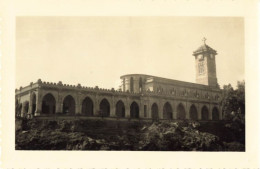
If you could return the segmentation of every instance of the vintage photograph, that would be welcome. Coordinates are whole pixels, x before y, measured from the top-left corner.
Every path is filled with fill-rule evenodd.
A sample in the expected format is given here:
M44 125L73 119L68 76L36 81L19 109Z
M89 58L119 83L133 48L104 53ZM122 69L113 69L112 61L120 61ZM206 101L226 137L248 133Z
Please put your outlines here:
M244 17L222 17L134 16L17 16L15 24L15 102L15 150L49 150L142 151L223 151L246 152L245 121L245 60Z

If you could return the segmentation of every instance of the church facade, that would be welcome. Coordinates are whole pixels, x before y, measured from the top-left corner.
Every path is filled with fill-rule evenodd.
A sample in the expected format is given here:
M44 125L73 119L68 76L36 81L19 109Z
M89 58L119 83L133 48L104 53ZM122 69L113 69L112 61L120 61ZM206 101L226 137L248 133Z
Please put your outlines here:
M222 95L222 91L219 87L217 80L216 69L216 62L215 58L217 54L215 50L208 46L204 40L204 44L192 53L195 59L196 75L196 83L185 82L148 75L140 74L128 74L120 77L122 82L121 86L119 90L111 89L102 89L97 86L93 88L89 87L85 87L78 84L77 86L64 84L62 82L54 83L44 82L39 79L36 83L32 83L25 87L21 87L15 91L16 105L16 115L19 116L32 118L36 116L44 116L52 118L54 116L80 116L86 118L97 117L110 118L148 120L182 120L186 119L191 120L222 120L222 112L220 104Z

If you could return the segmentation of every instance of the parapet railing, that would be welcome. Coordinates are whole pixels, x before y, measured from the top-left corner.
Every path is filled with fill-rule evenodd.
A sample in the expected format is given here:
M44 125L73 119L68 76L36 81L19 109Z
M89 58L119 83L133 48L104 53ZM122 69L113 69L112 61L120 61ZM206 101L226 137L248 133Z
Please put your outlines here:
M165 96L181 98L194 99L199 99L207 101L211 100L214 101L219 101L221 96L217 95L214 96L207 93L205 94L200 94L202 93L197 91L195 92L188 92L187 90L181 91L175 91L177 90L170 91L164 92L166 91L152 91L148 90L146 91L144 90L139 93L136 93L127 91L115 90L114 88L110 89L100 88L97 86L93 87L81 86L81 84L75 85L63 84L60 80L58 83L48 82L43 81L40 79L35 83L31 82L29 86L24 87L20 87L20 90L16 89L16 94L24 92L33 89L31 88L44 87L52 87L77 90L82 90L96 92L104 92L114 94L122 95L141 96Z

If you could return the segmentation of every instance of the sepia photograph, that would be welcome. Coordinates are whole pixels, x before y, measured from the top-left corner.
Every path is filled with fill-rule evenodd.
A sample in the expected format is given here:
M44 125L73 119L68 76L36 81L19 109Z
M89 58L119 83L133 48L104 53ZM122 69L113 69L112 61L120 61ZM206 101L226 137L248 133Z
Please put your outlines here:
M245 22L243 17L157 16L16 16L15 21L15 112L15 143L15 151L45 150L96 151L167 151L246 152L246 146L245 75Z
M259 103L260 99L259 14L259 2L255 0L128 0L121 1L115 0L54 0L50 1L42 0L0 0L0 167L6 169L255 169L259 168L260 144Z

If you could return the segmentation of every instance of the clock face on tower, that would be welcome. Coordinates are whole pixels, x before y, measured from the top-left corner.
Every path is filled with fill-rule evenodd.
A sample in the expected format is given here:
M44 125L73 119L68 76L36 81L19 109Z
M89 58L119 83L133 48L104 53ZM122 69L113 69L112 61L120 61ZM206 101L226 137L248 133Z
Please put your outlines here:
M204 74L204 62L203 61L199 61L198 64L199 75L200 74Z

